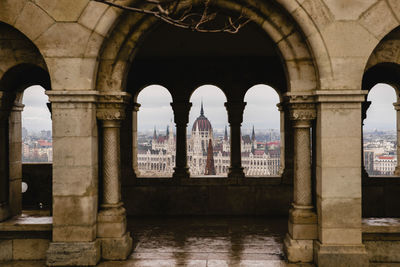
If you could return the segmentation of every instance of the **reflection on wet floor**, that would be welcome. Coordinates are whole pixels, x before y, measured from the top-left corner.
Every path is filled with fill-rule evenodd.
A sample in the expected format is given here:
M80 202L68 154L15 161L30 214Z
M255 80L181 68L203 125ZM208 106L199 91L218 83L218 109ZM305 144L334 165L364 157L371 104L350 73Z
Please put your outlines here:
M284 236L287 230L287 218L278 219L262 217L257 218L249 217L176 217L158 218L130 218L128 227L134 237L134 252L130 257L130 265L103 265L107 266L282 266L284 258L282 245Z

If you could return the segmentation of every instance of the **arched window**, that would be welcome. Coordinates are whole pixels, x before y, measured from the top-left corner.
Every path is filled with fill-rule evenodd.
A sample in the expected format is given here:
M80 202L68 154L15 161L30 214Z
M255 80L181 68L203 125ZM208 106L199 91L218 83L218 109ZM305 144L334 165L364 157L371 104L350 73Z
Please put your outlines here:
M53 155L52 148L51 116L47 105L48 101L48 98L45 94L45 89L40 86L32 86L24 90L23 99L24 108L22 114L22 163L45 162L52 162Z
M140 109L138 113L137 147L138 170L136 174L139 177L172 177L175 165L176 148L175 131L175 126L173 122L173 112L171 107L172 97L167 89L158 85L152 85L143 89L137 97L137 101L140 105Z
M281 147L280 124L281 116L277 106L280 102L279 96L275 90L271 87L266 85L256 85L249 89L246 94L244 100L247 104L244 111L243 120L241 131L242 135L241 145L242 157L242 165L245 170L245 175L249 177L256 177L277 176L279 173L279 163L281 156ZM278 164L273 163L278 159Z
M229 168L230 158L230 144L227 126L228 122L227 117L227 113L224 105L226 98L223 92L218 87L210 85L205 85L196 89L189 100L193 105L190 112L189 121L189 131L187 140L188 164L191 177L195 177L204 176L208 177L215 176L227 176L226 170Z
M364 165L365 169L369 175L385 176L394 174L397 166L397 136L396 113L396 109L400 109L400 107L395 104L397 101L396 92L394 88L387 84L380 83L374 86L370 91L368 95L368 100L370 105L367 111L367 115L364 121L363 131Z

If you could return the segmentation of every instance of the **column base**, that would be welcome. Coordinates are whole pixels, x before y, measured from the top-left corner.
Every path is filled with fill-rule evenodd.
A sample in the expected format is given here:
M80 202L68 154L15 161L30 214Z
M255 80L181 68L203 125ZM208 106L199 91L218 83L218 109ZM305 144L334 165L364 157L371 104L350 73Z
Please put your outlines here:
M117 238L101 238L101 250L102 258L105 260L126 260L132 251L132 239L129 232L127 232L124 236Z
M290 236L294 239L299 240L312 240L318 238L317 217L316 213L312 211L313 206L300 206L293 204L294 208L289 211L289 216L288 227Z
M244 172L244 168L229 168L228 177L229 178L237 179L242 178L244 178L245 177Z
M102 238L113 238L117 237L118 238L123 236L126 232L126 224L127 226L126 218L126 214L125 210L122 206L122 203L118 203L112 208L106 208L99 211L97 219L97 237Z
M394 176L400 176L400 167L398 166L395 167Z
M356 267L364 267L369 265L369 261L367 252L364 245L360 244L361 245L328 245L322 244L318 241L314 241L314 258L316 266L333 267L345 267L349 266Z
M185 167L187 168L174 168L173 179L179 180L187 178L191 177L190 176L189 168Z
M100 253L101 248L99 240L96 240L92 242L54 242L50 243L49 249L47 251L47 260L46 262L47 266L95 266L100 260Z
M289 234L287 234L285 239L284 242L284 251L287 258L289 262L294 263L300 262L301 263L308 263L313 261L313 240L296 240L291 238Z

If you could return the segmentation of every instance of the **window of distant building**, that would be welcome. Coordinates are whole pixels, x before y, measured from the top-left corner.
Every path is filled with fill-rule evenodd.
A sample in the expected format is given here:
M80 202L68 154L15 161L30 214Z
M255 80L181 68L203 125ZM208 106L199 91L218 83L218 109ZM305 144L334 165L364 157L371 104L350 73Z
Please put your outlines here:
M374 86L369 92L367 100L369 101L370 105L367 111L367 115L364 121L363 132L363 151L364 167L368 174L371 175L383 176L395 174L396 168L398 166L397 159L397 141L396 108L400 108L400 106L396 106L397 99L395 90L391 85L381 83Z
M196 89L189 100L193 105L190 112L187 141L187 155L189 170L192 177L203 177L226 176L230 166L230 144L228 126L227 112L224 105L226 98L222 90L215 86L209 85L205 85Z
M171 95L167 89L161 86L156 85L152 85L143 89L139 94L137 98L137 102L140 106L138 114L138 121L137 140L138 144L137 155L138 177L172 177L175 165L176 147L176 140L174 118L173 111L171 105L172 99Z
M246 94L244 100L247 104L244 111L243 120L241 131L242 135L241 146L242 166L247 177L255 177L278 176L280 171L281 149L280 122L281 116L277 106L280 102L279 96L275 90L271 87L266 85L256 85L249 89Z
M52 126L51 115L48 106L48 98L45 93L45 89L40 86L30 86L23 93L22 102L24 106L22 114L22 163L49 163L53 161L52 138L52 132L51 130Z

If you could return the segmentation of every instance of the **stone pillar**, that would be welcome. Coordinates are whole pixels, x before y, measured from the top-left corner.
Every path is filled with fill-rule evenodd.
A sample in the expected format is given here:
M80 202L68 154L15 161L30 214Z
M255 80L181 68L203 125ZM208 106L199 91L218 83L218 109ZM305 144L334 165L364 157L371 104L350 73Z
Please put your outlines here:
M188 166L187 165L187 126L189 119L189 113L191 106L192 108L192 103L186 102L172 102L171 105L174 112L174 121L176 125L176 160L175 158L176 165L174 169L173 178L178 180L184 178L189 178L190 175Z
M100 259L100 242L96 239L98 200L98 144L96 114L97 93L93 91L46 91L52 106L53 150L53 218L52 241L47 252L47 266L74 266L78 265L93 266L97 264Z
M293 126L294 150L294 165L293 194L293 200L292 207L289 212L288 233L285 240L285 249L289 262L312 262L313 258L313 240L317 238L317 218L312 201L311 158L311 132L312 122L316 116L314 104L310 103L298 103L290 105L290 117Z
M136 177L140 176L140 172L138 166L138 155L137 157L138 151L138 134L137 136L138 128L137 124L138 126L137 114L141 105L137 103L133 103L132 120L132 140L133 138L132 145L132 162L133 166L132 167L134 171Z
M277 106L280 113L280 164L279 173L277 173L281 176L283 175L285 168L285 114L284 105L281 103L280 102Z
M9 182L9 178L8 171L9 167L8 142L9 142L8 137L8 114L7 110L3 106L3 92L0 91L0 222L6 220L9 216L9 185L8 187Z
M365 247L362 242L362 217L361 194L362 190L361 177L361 158L362 148L361 144L362 110L362 104L365 100L366 91L356 90L328 90L324 91L317 91L318 111L317 122L316 173L316 194L318 221L318 239L314 243L314 261L319 266L361 266L368 266L368 257Z
M22 176L22 113L24 106L20 101L16 100L12 108L9 116L8 137L9 141L8 148L9 168L8 172L9 178L9 212L11 217L21 214L22 210L22 194L21 190Z
M226 102L225 104L228 114L228 121L230 125L230 136L231 136L230 140L231 144L230 159L231 160L228 175L229 178L244 178L244 174L243 169L241 162L241 124L243 120L243 112L245 107L247 103L243 102Z
M394 107L396 111L396 126L397 132L396 130L397 136L397 152L396 150L397 156L397 165L395 169L394 174L396 176L400 176L400 102L396 102L398 103L393 103Z
M128 257L132 250L132 239L129 232L126 231L126 213L121 200L121 173L120 150L120 126L121 122L125 117L125 107L130 95L121 92L114 94L105 94L99 95L97 114L97 118L101 121L102 139L102 199L97 220L97 236L101 241L101 250L102 258L106 260L124 260Z

